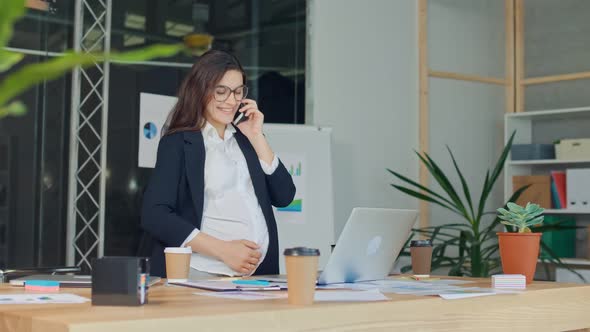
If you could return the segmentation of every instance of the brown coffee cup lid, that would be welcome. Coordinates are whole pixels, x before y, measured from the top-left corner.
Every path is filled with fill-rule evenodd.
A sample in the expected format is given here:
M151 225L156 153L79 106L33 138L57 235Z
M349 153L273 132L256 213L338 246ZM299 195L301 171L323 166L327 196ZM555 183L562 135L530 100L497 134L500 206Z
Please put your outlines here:
M287 256L320 256L320 252L319 249L310 248L304 247L296 247L292 248L288 248L284 250L284 255Z
M425 239L427 240L412 240L410 244L410 247L428 247L432 246L432 241L429 239Z

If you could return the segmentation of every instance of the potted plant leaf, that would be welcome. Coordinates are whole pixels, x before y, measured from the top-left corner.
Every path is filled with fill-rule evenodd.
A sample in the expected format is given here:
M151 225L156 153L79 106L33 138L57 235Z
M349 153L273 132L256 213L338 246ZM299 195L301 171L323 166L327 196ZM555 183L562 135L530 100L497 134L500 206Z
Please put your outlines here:
M527 284L532 282L535 272L539 254L540 240L542 233L533 233L529 227L542 224L544 218L543 214L545 210L536 204L529 203L524 207L514 203L510 202L507 204L508 210L501 208L497 209L502 224L510 227L506 228L518 230L515 232L497 232L498 238L501 261L504 273L509 274L520 274L525 275Z

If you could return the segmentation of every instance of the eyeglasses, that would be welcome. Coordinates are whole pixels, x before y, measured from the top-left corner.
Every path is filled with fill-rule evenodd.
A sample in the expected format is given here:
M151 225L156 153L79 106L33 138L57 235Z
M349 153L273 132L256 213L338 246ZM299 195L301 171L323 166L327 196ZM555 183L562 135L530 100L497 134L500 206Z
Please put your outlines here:
M245 85L240 86L232 90L232 89L226 86L222 85L215 86L214 96L215 100L219 102L223 102L227 100L232 92L234 96L234 99L238 102L243 100L247 95L248 91L248 87Z

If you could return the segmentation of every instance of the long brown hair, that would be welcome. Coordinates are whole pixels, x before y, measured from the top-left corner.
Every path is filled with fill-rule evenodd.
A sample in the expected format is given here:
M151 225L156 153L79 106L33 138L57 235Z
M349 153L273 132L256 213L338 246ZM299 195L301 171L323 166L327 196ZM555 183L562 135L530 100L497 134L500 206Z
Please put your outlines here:
M194 131L201 130L205 125L206 120L204 116L205 108L213 96L214 89L225 73L230 70L236 70L242 73L244 85L246 82L246 75L238 59L230 53L218 50L210 50L202 55L195 63L192 67L190 72L182 83L178 93L178 99L167 120L167 125L164 129L164 135L185 131Z

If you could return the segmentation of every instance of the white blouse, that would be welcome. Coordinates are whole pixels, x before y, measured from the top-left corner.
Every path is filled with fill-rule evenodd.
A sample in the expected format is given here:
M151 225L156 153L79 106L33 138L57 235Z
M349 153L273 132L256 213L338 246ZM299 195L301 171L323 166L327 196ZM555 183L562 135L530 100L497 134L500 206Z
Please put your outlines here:
M182 244L183 247L194 238L200 231L225 241L245 239L257 243L260 247L261 257L259 263L263 261L267 252L269 243L269 236L265 219L257 199L244 155L239 147L234 135L236 131L234 127L229 124L226 128L223 140L218 136L216 129L208 122L202 131L205 147L205 176L204 206L201 229L195 229ZM209 256L193 253L191 259L191 268L210 273L232 276L241 275L221 261ZM278 166L278 159L275 154L271 166L260 160L263 171L270 176Z

